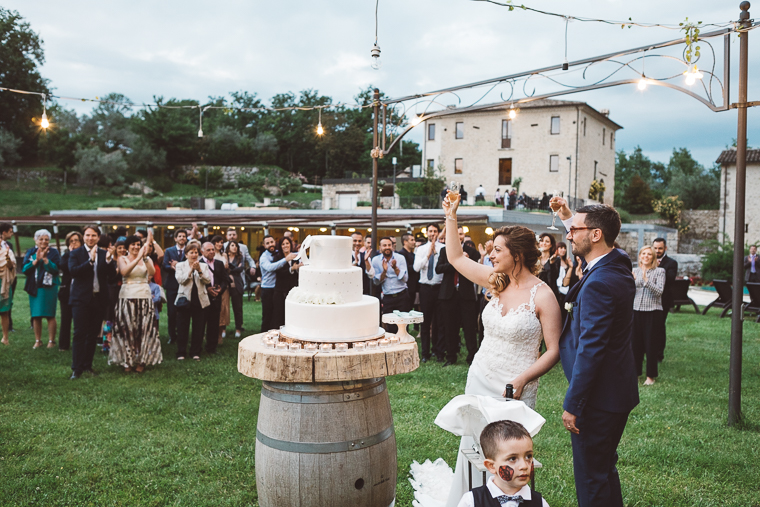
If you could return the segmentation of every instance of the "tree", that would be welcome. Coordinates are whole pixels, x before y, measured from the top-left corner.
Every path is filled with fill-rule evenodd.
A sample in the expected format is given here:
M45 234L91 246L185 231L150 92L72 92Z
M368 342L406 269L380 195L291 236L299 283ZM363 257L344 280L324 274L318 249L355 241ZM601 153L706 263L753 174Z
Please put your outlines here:
M0 8L0 83L5 87L49 94L48 81L39 74L38 66L44 64L43 42L30 26L17 12ZM0 126L20 140L19 153L23 159L30 159L36 151L36 141L39 130L39 123L42 112L41 96L14 93L0 92ZM37 126L32 122L36 118Z
M81 131L84 136L90 139L90 142L96 142L104 150L109 151L116 148L129 149L136 141L136 136L130 128L130 120L133 104L127 97L118 93L110 93L102 98L100 103L94 108L91 116L84 116L81 123Z
M629 208L631 204L625 199L628 192L628 187L634 176L638 176L642 181L646 183L651 194L653 186L655 189L654 195L660 194L660 188L666 172L666 166L658 162L653 162L643 154L641 147L637 146L629 156L623 150L617 151L617 156L615 178L615 201L618 206L631 212L635 212Z
M6 165L14 164L20 158L17 152L19 147L21 144L21 140L17 138L10 132L0 127L0 169Z
M648 183L636 173L631 179L625 191L623 199L627 205L625 209L631 213L638 214L652 213L652 204L653 196Z
M142 109L136 116L133 126L134 131L143 137L154 150L163 150L166 154L166 161L168 166L173 167L196 162L198 158L198 101L184 100L171 99L165 102L163 97L154 97L155 104L176 107L174 110L160 107Z
M92 195L95 183L103 183L107 185L111 185L118 184L123 182L123 175L127 168L127 164L120 150L107 154L103 152L95 146L84 148L80 147L77 151L76 156L77 162L72 169L78 176L78 180L83 183L88 181L89 185L89 190L88 195Z

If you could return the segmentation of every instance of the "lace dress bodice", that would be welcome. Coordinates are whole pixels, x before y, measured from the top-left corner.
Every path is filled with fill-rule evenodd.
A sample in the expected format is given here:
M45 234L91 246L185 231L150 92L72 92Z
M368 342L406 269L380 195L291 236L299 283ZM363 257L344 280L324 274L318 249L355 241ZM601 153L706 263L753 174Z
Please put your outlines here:
M138 263L127 276L122 276L122 284L119 296L120 298L137 299L152 298L149 285L148 274L147 268L143 263Z
M505 385L531 366L539 358L539 349L543 336L541 324L536 314L535 297L537 289L545 283L541 282L533 286L530 292L530 300L509 311L506 315L502 315L503 308L496 297L483 309L482 318L484 329L484 338L474 358L468 377L465 393L500 397L504 391ZM529 407L535 408L538 380L536 379L525 386L521 398Z

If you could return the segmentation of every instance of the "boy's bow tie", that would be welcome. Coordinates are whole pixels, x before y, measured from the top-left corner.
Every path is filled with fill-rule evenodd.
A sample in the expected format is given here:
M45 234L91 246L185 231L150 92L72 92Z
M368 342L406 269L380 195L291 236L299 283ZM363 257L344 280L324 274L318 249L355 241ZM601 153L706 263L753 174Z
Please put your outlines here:
M512 496L508 495L501 495L495 498L501 503L499 504L504 505L509 502L513 502L518 505L524 501L523 497L520 495L516 495Z

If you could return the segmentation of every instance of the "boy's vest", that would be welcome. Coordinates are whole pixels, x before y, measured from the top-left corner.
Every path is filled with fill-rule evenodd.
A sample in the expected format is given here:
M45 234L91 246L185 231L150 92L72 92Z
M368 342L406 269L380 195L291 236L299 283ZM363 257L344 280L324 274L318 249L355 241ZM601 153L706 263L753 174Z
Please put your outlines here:
M475 507L501 507L500 502L492 496L486 485L484 485L479 487L472 489ZM524 500L520 505L520 507L542 507L543 503L541 494L535 491L531 490L531 500Z

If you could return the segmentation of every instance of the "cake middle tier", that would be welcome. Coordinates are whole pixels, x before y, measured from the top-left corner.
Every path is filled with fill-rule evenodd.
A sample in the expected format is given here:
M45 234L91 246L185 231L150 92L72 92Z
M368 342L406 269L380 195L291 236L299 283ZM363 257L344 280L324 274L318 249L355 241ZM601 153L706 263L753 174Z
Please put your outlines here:
M320 304L300 303L285 299L285 325L282 331L296 338L308 341L333 342L348 342L365 340L378 335L383 330L379 326L379 299L369 296L362 296L358 302L342 304Z
M361 268L357 267L351 267L339 269L332 269L318 268L308 265L299 268L299 283L298 287L312 294L319 295L337 295L343 303L351 303L361 301L362 297L362 279L363 273Z

